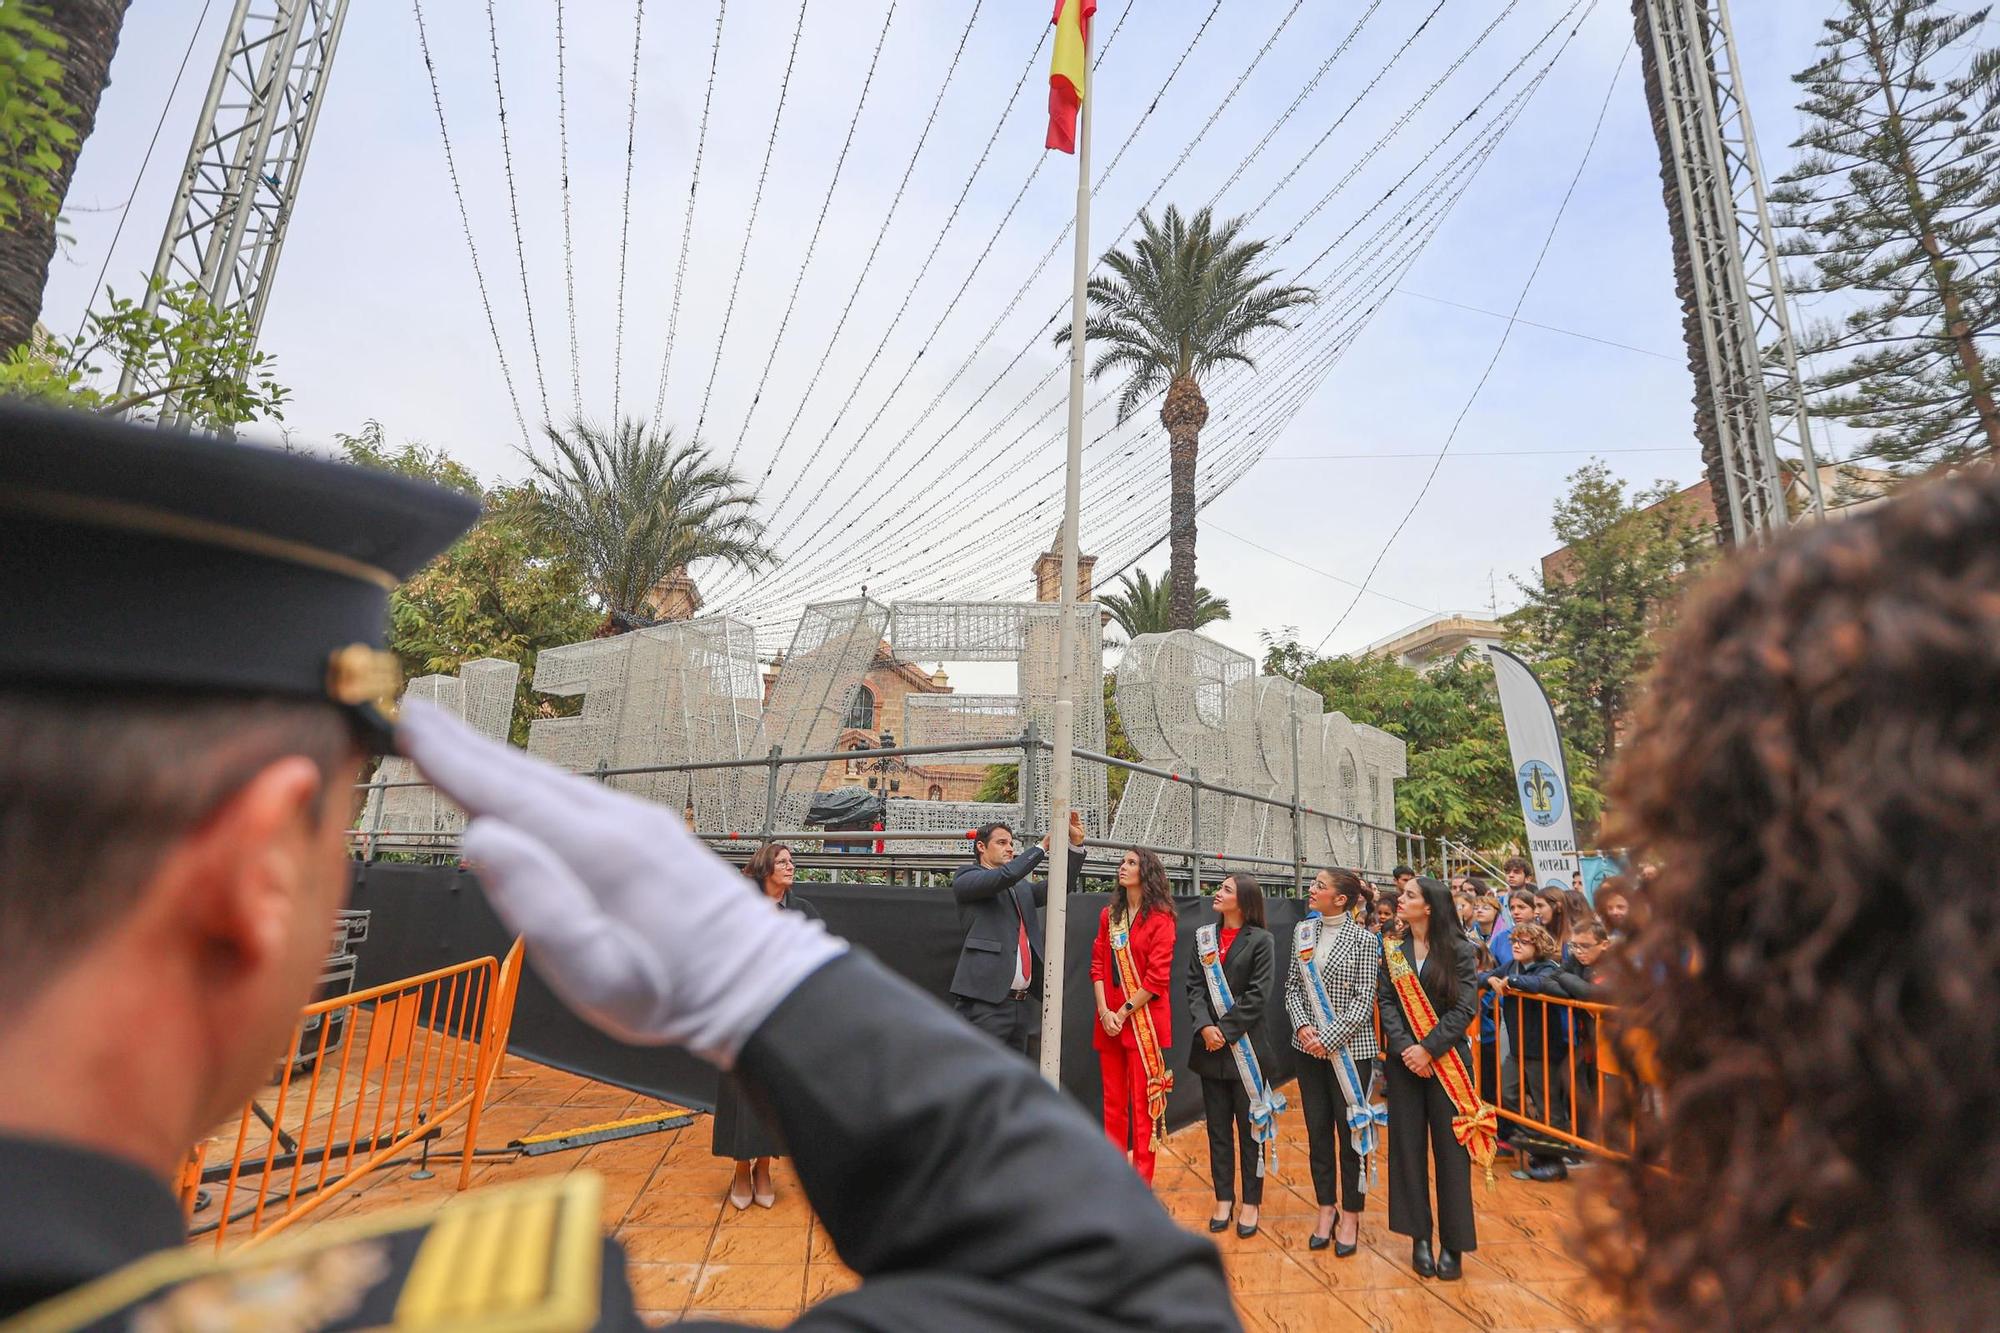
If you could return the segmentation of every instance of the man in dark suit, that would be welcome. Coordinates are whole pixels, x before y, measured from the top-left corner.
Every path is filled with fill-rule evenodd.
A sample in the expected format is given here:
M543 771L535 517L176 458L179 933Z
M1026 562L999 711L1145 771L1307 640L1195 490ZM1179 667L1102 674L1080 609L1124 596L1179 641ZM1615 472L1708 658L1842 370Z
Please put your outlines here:
M1045 858L1050 838L1016 856L1014 832L1005 822L993 822L976 830L974 863L956 870L951 887L967 932L951 985L956 1010L976 1027L1031 1058L1038 1029L1038 1009L1030 1002L1038 989L1043 932L1039 908L1047 903L1048 879L1026 882ZM1072 852L1068 862L1067 892L1075 892L1081 879L1084 829L1080 815L1072 809L1068 829Z

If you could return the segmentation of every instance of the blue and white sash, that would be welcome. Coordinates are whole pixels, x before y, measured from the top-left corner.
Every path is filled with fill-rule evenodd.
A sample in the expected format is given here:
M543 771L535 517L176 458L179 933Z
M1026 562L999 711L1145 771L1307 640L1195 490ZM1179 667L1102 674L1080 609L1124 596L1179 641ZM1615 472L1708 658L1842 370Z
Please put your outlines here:
M1287 1103L1280 1092L1270 1086L1262 1073L1248 1033L1237 1038L1230 1048L1249 1101L1249 1116L1253 1140L1260 1145L1257 1173L1261 1177L1277 1169L1277 1116L1287 1108ZM1211 923L1197 929L1197 953L1206 979L1209 996L1216 1015L1220 1017L1235 1007L1222 965L1217 924Z
M1379 1145L1379 1131L1387 1125L1387 1108L1370 1103L1367 1087L1350 1052L1344 1047L1330 1051L1330 1060L1344 1098L1351 1145L1363 1164L1365 1193L1374 1191L1376 1184L1375 1154ZM1335 1025L1334 1010L1315 956L1319 940L1328 922L1316 913L1310 913L1295 933L1296 951L1308 984L1306 990L1317 1028L1330 1031Z

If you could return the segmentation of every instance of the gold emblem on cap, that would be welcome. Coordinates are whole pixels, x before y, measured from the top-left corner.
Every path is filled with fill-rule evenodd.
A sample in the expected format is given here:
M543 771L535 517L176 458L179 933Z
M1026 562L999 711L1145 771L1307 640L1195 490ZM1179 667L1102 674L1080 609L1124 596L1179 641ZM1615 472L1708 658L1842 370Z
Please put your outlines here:
M329 656L326 685L328 697L334 702L349 706L371 704L386 717L392 720L396 717L396 703L403 681L399 661L392 653L363 644L353 644L333 651Z

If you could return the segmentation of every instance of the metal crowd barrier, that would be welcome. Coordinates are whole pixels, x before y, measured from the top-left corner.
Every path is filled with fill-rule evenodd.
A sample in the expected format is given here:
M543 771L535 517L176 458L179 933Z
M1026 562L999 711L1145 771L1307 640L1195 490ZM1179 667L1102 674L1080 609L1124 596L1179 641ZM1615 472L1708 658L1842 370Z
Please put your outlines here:
M1625 1076L1605 1031L1614 1007L1605 1003L1508 992L1494 1006L1494 1041L1482 1041L1481 1019L1476 1017L1469 1031L1474 1079L1482 1100L1494 1102L1502 1121L1519 1127L1517 1138L1568 1147L1612 1159L1628 1158L1637 1128L1626 1118L1618 1126L1607 1116L1616 1080ZM1522 1050L1509 1050L1502 1060L1500 1046L1511 1013L1512 1031L1537 1040L1541 1056L1529 1060Z
M297 1223L422 1141L423 1158L456 1121L463 1127L457 1188L468 1185L479 1122L491 1080L503 1061L523 956L518 939L503 961L488 956L305 1006L272 1084L251 1100L240 1115L229 1160L211 1166L205 1161L212 1139L194 1148L182 1176L182 1203L196 1236L212 1235L219 1250L234 1233L255 1244Z

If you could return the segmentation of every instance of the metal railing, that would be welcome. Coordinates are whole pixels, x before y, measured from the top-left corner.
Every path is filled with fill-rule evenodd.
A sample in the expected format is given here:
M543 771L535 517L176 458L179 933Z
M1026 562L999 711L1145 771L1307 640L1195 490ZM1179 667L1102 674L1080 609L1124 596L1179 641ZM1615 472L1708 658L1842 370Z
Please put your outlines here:
M205 1161L212 1139L193 1148L182 1174L182 1203L197 1236L212 1235L219 1250L233 1233L248 1232L245 1243L258 1243L309 1216L421 1141L426 1172L430 1146L462 1122L457 1189L468 1185L481 1111L507 1045L523 949L518 940L502 962L489 956L305 1006L272 1084L248 1102L239 1117L229 1161L211 1166ZM205 1199L212 1221L196 1209Z
M1170 860L1169 872L1201 894L1205 882L1238 867L1264 867L1287 873L1294 893L1302 893L1307 878L1306 821L1315 819L1352 828L1358 845L1367 834L1386 836L1397 851L1390 864L1430 865L1427 837L1351 816L1320 810L1302 803L1296 753L1290 796L1274 796L1204 780L1198 770L1183 772L1077 748L1075 760L1165 780L1185 787L1190 794L1192 848L1087 838L1085 849L1120 851L1140 846ZM1024 761L1030 753L1052 753L1054 747L1031 726L1015 737L787 755L776 745L763 757L613 767L602 765L579 774L601 782L622 777L759 769L765 773L762 821L757 828L693 830L719 851L775 840L790 843L871 844L863 854L844 853L826 863L836 870L937 872L962 862L963 857L900 853L889 849L893 844L971 839L974 831L781 829L776 824L784 768L947 755L992 754L996 763L1014 756L1028 779L1034 767ZM1250 801L1284 811L1290 824L1290 858L1214 851L1201 847L1203 794L1213 799ZM348 831L358 857L367 863L388 852L454 855L450 835L383 832L380 825L387 801L372 801L367 826ZM1046 805L1032 781L1023 781L1023 835L1039 836L1046 827ZM357 783L360 792L430 787L425 781ZM1364 874L1386 880L1388 866L1364 866Z
M1568 1147L1617 1160L1629 1156L1637 1126L1627 1118L1621 1130L1608 1120L1610 1081L1623 1076L1605 1031L1613 1006L1604 1003L1508 991L1498 998L1493 1012L1494 1042L1482 1041L1482 1017L1476 1017L1469 1031L1474 1080L1483 1100L1493 1100L1484 1084L1490 1075L1497 1084L1499 1118L1520 1128L1521 1139ZM1510 1035L1508 1063L1499 1060L1498 1043L1503 1027ZM1539 1054L1531 1058L1526 1051L1531 1045Z

